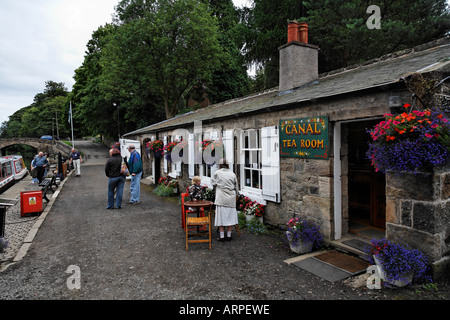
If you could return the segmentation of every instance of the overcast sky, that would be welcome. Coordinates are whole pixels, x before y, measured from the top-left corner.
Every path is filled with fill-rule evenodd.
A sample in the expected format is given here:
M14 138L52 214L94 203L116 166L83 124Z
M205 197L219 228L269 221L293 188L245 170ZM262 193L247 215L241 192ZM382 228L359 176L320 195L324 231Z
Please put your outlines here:
M44 91L46 81L62 82L70 92L74 83L74 71L81 66L83 62L87 44L95 30L112 21L112 15L119 0L0 0L0 124L5 121L16 111L31 104L35 95ZM245 4L248 0L233 0L236 5Z

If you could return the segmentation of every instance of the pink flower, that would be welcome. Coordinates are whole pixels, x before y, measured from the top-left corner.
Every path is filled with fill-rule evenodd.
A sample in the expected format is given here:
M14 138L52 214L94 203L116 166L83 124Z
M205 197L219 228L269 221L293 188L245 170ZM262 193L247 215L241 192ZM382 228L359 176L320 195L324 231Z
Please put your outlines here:
M427 138L431 138L434 136L427 133L425 133L425 135Z

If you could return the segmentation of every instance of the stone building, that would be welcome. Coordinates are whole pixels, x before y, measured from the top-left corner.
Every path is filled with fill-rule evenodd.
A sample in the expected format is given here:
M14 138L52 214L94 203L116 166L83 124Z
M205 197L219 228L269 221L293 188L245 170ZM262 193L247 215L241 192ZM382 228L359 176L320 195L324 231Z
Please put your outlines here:
M449 192L450 170L444 168L426 181L425 189L415 189L417 176L405 184L375 171L365 155L369 138L367 131L382 119L384 114L393 112L405 103L414 103L408 80L414 75L441 80L450 74L450 38L446 38L407 50L387 55L362 64L318 75L318 47L307 43L307 33L291 31L296 28L306 29L295 25L289 25L288 43L280 47L280 74L279 87L260 93L208 106L126 134L127 138L142 141L142 151L149 140L162 140L165 144L176 139L186 142L183 162L173 163L150 155L144 156L145 174L156 181L162 176L170 176L178 180L181 190L185 189L194 175L200 175L203 183L208 185L217 165L209 166L194 152L204 139L221 140L226 158L239 179L241 193L265 205L264 223L276 226L283 225L295 214L313 219L318 222L327 241L339 240L348 234L352 223L361 223L385 232L387 238L401 238L426 252L436 264L447 265L450 248L450 211ZM426 218L434 216L433 221Z

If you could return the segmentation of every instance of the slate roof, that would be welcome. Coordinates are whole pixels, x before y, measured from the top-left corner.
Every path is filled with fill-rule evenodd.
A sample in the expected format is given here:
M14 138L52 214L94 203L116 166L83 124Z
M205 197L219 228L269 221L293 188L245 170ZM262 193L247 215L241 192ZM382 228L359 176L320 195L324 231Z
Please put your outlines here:
M410 74L418 72L428 72L450 67L450 36L430 43L410 49L383 56L365 63L341 69L320 75L318 80L314 82L287 92L279 93L277 88L256 94L226 101L180 115L123 135L128 136L160 131L192 124L196 121L217 121L228 118L258 112L262 112L292 105L311 100L335 96L393 84L397 83Z

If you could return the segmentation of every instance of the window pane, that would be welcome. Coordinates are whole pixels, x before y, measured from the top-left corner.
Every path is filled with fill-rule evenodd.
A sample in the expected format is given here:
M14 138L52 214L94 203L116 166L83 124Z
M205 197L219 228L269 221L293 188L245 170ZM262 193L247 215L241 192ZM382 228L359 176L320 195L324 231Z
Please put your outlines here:
M259 188L260 184L259 177L259 170L252 170L252 187L255 188Z
M249 132L250 148L258 148L258 143L257 131L253 130Z
M249 151L245 151L245 165L246 167L250 167L250 153Z
M250 187L251 187L251 171L247 169L244 170L245 174L245 186Z

